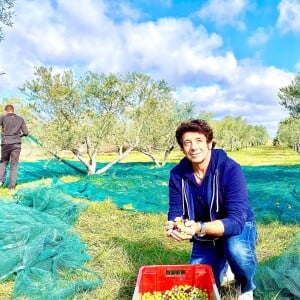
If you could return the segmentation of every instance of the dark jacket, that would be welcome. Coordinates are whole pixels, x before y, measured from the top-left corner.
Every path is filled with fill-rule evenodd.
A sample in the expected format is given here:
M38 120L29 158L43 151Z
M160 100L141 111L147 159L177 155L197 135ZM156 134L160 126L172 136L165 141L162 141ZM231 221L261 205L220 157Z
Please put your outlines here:
M1 143L2 145L13 144L21 144L21 134L27 136L28 136L29 133L27 127L23 118L13 113L9 113L0 117L0 124L2 127L2 134Z
M206 221L221 220L224 225L224 236L230 236L240 234L246 221L254 221L254 215L249 203L246 182L241 166L227 155L222 149L213 149L210 163L206 173L206 177L202 184L206 184L206 199L208 202L208 212L205 220L195 220L195 215L201 215L201 212L195 214L195 201L197 201L197 187L199 188L194 178L194 173L191 162L184 157L170 172L169 186L169 207L168 220L173 220L177 217L181 216L190 220L199 221Z

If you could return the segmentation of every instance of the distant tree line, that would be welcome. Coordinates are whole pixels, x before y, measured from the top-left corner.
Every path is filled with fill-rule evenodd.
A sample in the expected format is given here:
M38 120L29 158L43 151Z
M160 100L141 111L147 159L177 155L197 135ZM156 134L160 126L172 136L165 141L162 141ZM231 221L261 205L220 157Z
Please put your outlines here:
M71 151L78 160L85 166L87 174L102 173L123 159L132 151L138 151L150 157L157 166L163 166L167 161L169 154L177 146L175 140L175 131L180 122L195 118L202 118L207 120L214 129L217 146L229 150L235 150L265 144L269 139L266 127L249 125L246 120L240 117L235 118L228 116L220 120L215 120L210 112L198 112L192 103L179 101L174 96L174 89L162 80L154 80L148 75L136 73L106 75L88 72L81 77L76 77L71 69L56 74L52 68L36 67L33 75L33 79L25 82L20 89L26 98L26 101L15 99L5 99L5 103L13 101L18 105L18 109L26 118L32 134L51 153L58 154L63 150ZM116 149L117 157L100 169L96 169L97 157L101 156L108 144Z
M278 95L280 99L280 103L289 113L289 117L284 120L280 123L276 138L278 142L288 146L295 150L296 152L300 153L300 76L296 75L294 80L288 86L280 88Z
M209 122L212 126L214 130L215 139L217 143L217 146L227 150L228 151L233 151L245 148L261 145L265 145L270 139L269 135L265 127L263 126L252 125L248 124L246 120L241 117L233 117L227 116L222 119L217 121L213 120Z

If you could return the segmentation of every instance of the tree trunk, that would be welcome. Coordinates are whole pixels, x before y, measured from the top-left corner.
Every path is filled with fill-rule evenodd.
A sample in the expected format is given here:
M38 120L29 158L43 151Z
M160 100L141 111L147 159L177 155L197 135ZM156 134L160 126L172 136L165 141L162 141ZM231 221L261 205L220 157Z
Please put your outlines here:
M174 148L174 144L170 145L169 145L165 152L163 160L161 164L162 166L166 166L165 165L170 154Z
M154 153L151 152L147 150L143 149L139 151L144 154L145 154L145 155L150 157L153 162L154 162L156 166L160 166L160 164L158 160L156 158L154 154Z
M96 154L92 155L89 160L85 159L80 152L76 149L72 149L72 152L85 167L86 169L87 175L90 175L95 174L96 168Z
M133 150L134 150L139 143L140 136L139 138L139 136L142 128L142 124L138 129L137 134L135 140L125 151L124 153L123 151L123 147L120 147L119 150L119 154L118 158L113 161L109 163L104 167L96 171L96 174L102 174L115 164L119 162L123 159Z
M163 167L166 164L168 156L169 156L171 152L174 148L174 147L173 143L172 145L169 145L165 151L164 156L162 160L162 162L159 162L155 155L155 154L148 150L142 149L140 152L150 157L155 164L155 165L159 167Z
M231 137L231 141L229 142L231 142L231 146L229 147L231 147L231 151L235 150L234 149L234 145L232 144L234 144L233 137Z
M131 147L127 148L125 152L120 151L119 154L119 156L113 161L107 164L107 165L100 169L95 172L97 174L101 174L108 170L111 167L115 164L119 162L127 156L135 147L136 146L129 146Z

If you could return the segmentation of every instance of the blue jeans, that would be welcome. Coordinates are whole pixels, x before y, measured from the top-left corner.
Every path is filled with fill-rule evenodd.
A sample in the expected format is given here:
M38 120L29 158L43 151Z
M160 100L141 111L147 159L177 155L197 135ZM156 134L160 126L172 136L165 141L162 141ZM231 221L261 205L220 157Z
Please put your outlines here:
M242 293L255 289L254 276L257 263L255 250L257 234L256 226L255 222L246 222L242 234L228 237L222 237L214 242L210 241L206 242L198 241L194 241L192 251L190 262L192 264L207 264L211 266L215 277L216 285L219 286L222 282L225 271L228 263L230 266L232 271L235 276L236 284L240 286Z

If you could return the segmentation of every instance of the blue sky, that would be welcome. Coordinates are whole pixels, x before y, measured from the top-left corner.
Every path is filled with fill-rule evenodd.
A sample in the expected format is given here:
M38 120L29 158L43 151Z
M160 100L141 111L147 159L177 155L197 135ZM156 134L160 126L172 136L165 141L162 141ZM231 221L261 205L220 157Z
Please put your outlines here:
M79 76L90 70L96 72L113 73L140 72L149 74L155 79L163 79L176 88L176 97L180 100L195 102L200 110L212 112L216 119L226 116L242 116L252 125L262 125L267 128L271 136L275 136L278 125L288 114L279 104L278 93L279 88L288 85L300 71L300 0L267 0L263 1L237 0L125 0L121 1L109 0L21 0L17 0L15 6L14 26L4 28L5 38L0 44L0 70L7 74L0 76L0 94L1 98L19 95L18 89L25 81L33 78L34 66L51 66L58 72L72 68Z

